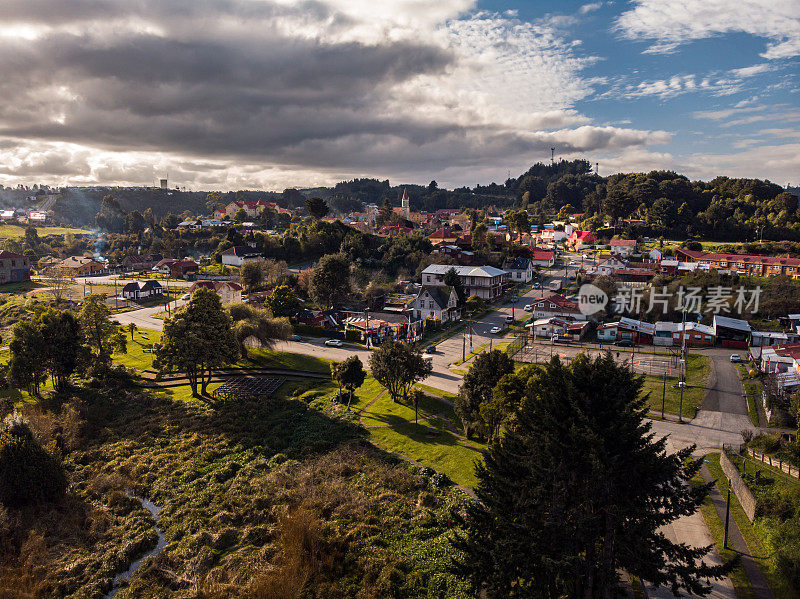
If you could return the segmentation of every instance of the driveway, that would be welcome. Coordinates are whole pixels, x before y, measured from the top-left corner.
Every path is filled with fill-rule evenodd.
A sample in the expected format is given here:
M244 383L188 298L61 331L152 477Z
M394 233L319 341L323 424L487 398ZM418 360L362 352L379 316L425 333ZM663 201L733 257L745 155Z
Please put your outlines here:
M739 434L743 429L751 430L755 429L749 417L747 402L743 394L743 388L738 370L734 364L730 362L731 350L715 349L704 353L711 358L713 364L709 391L702 403L697 416L691 423L718 431L722 431ZM737 444L742 442L741 436L738 437Z

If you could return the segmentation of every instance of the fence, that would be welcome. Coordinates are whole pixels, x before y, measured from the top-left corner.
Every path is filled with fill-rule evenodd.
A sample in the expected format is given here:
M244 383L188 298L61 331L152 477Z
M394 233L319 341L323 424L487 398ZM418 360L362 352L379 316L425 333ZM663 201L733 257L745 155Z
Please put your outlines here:
M547 363L553 356L558 356L561 361L568 363L578 354L583 353L591 359L604 355L609 350L603 350L586 347L576 347L561 345L557 343L543 344L529 343L518 337L506 350L513 359L520 362L533 363ZM680 374L679 364L671 355L658 356L628 352L612 351L612 355L620 364L627 364L635 373L662 377L666 371L667 377L676 377Z
M785 463L781 460L768 455L761 454L748 447L747 451L749 455L755 459L778 469L792 477L800 479L800 468L791 464Z
M724 473L730 481L731 488L738 499L744 511L751 522L754 520L757 506L756 499L754 495L747 486L736 467L727 456L724 450L720 455L720 464Z

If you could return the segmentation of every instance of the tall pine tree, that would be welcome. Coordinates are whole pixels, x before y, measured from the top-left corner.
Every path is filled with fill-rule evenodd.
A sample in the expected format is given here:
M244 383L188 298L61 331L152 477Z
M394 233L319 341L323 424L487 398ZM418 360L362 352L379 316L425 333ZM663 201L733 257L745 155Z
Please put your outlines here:
M454 543L462 555L452 568L489 597L611 597L619 584L618 572L622 570L658 585L702 595L710 590L708 579L724 575L730 566L710 566L702 560L709 550L673 543L661 532L662 527L697 510L710 486L691 487L687 481L699 470L702 460L689 460L693 446L669 455L665 438L655 439L645 418L646 408L641 379L606 355L593 361L581 355L566 367L555 358L544 368L533 372L526 386L526 395L510 430L492 443L484 463L476 467L479 481L476 490L478 501L470 506L464 519L466 533L456 536Z

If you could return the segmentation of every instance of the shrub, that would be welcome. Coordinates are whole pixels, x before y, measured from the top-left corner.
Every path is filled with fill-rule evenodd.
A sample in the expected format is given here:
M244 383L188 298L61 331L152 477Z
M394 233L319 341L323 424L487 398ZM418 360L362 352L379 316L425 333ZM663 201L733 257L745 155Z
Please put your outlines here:
M44 501L53 501L62 496L67 486L67 481L61 464L38 444L27 422L17 412L7 416L0 428L0 503L13 506L17 506Z
M758 452L767 454L772 453L780 449L781 445L780 440L780 436L777 434L770 435L762 433L753 438L749 445L753 449Z
M346 329L344 335L344 341L355 342L360 343L362 340L362 331L355 329Z
M443 488L451 485L453 483L446 474L436 472L430 479L432 485L437 488Z

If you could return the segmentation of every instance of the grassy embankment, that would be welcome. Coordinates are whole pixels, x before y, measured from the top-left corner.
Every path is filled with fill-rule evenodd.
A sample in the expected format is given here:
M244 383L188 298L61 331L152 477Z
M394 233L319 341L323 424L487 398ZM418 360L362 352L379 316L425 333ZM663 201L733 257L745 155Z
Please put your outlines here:
M707 393L708 382L711 370L711 359L704 355L698 354L687 354L686 373L686 387L683 394L683 418L692 418ZM652 413L660 414L664 392L664 376L645 375L644 388L645 393L650 392L648 404ZM676 386L680 378L667 376L666 380L665 407L665 413L678 415L680 410L680 389Z

